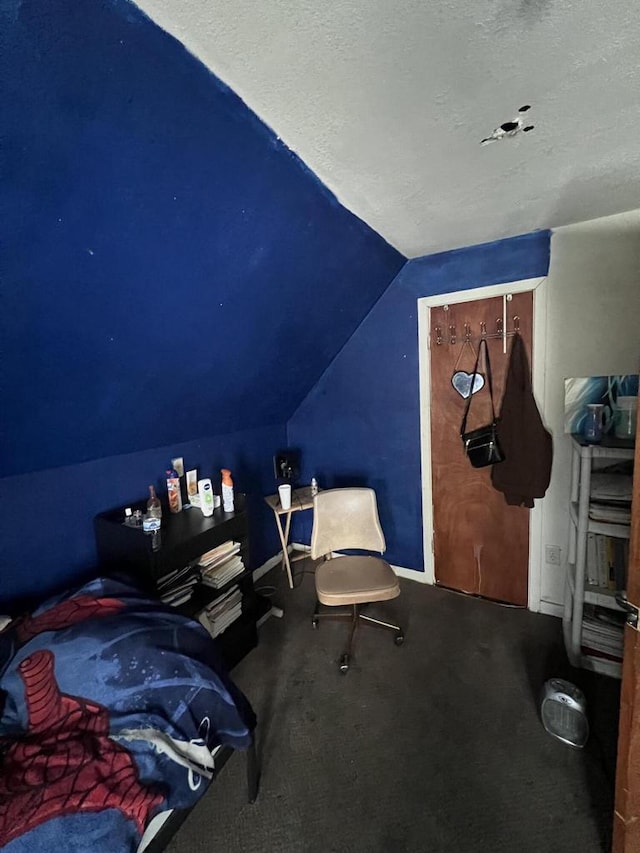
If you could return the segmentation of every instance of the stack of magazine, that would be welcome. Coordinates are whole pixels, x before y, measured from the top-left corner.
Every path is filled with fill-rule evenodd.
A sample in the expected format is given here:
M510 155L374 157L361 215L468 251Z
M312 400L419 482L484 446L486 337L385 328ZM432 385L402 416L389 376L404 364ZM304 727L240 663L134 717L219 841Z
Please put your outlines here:
M585 604L584 608L582 628L582 644L584 649L611 658L622 659L625 614L617 611L595 605Z
M633 480L632 476L605 471L603 472L594 472L591 479L589 517L595 521L622 524L630 524L631 514L632 484Z
M200 613L199 620L214 638L220 634L242 614L242 593L236 584L231 589L222 595Z
M202 583L216 589L222 588L235 577L243 572L245 567L242 558L239 553L241 547L240 543L229 540L201 556L199 562Z
M182 569L173 571L160 578L157 583L157 589L161 599L165 603L173 606L177 606L186 602L191 598L194 588L199 581L198 573L191 566L187 566Z

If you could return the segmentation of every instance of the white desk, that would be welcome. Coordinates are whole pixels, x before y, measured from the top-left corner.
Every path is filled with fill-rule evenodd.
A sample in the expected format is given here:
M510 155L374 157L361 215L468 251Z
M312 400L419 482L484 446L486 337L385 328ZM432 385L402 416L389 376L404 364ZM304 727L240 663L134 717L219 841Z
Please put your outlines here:
M289 558L288 547L292 513L313 508L313 498L310 485L292 491L291 509L283 509L280 503L279 495L275 494L265 497L265 501L273 511L283 551L282 568L286 570L290 588L293 589L293 579L291 569L291 563L306 558L308 554L302 554L296 557ZM283 516L287 516L283 527Z

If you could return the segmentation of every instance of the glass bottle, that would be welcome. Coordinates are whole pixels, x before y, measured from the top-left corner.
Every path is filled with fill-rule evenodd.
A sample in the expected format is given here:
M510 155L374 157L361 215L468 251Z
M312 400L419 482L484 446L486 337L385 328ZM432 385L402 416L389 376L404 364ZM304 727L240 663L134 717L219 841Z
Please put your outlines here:
M144 519L144 530L158 530L162 516L162 504L160 503L160 499L156 494L155 486L149 486L149 499L147 502L147 513Z

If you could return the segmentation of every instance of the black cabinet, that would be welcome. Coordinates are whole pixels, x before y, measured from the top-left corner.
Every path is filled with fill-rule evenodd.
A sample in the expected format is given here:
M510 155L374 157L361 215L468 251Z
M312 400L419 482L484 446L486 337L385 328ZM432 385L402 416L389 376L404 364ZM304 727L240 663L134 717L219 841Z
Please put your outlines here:
M249 532L244 495L235 495L235 512L227 513L218 507L210 517L204 517L198 508L184 509L181 513L171 514L163 507L162 525L158 536L146 533L141 529L124 524L124 507L98 514L93 521L100 567L105 573L126 572L133 575L149 592L155 592L157 580L172 571L196 563L202 554L229 540L239 542L245 570L219 590L199 583L195 588L191 599L175 608L181 613L195 618L208 605L234 585L240 588L242 595L242 615L217 637L227 664L230 669L243 658L257 643L256 622L262 612L261 603L254 591L249 550ZM132 505L132 509L146 509L144 504Z

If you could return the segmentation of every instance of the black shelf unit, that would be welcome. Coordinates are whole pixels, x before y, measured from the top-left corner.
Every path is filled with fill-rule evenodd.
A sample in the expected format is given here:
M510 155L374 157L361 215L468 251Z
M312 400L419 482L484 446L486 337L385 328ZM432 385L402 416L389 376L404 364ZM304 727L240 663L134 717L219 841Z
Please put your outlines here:
M249 528L244 495L235 495L235 512L227 513L221 508L214 510L213 516L205 517L198 508L185 509L177 514L171 514L164 505L160 534L154 544L154 537L140 528L124 524L124 506L101 513L94 518L94 528L100 569L106 573L118 573L124 571L132 575L150 592L155 593L158 579L170 572L196 563L202 554L230 539L241 543L240 553L246 569L218 590L201 583L195 587L191 599L174 608L181 613L194 619L209 604L236 583L239 587L243 596L241 616L216 638L228 668L233 668L257 643L256 623L263 611L262 602L254 591L249 549ZM145 509L145 502L130 505L134 509Z

